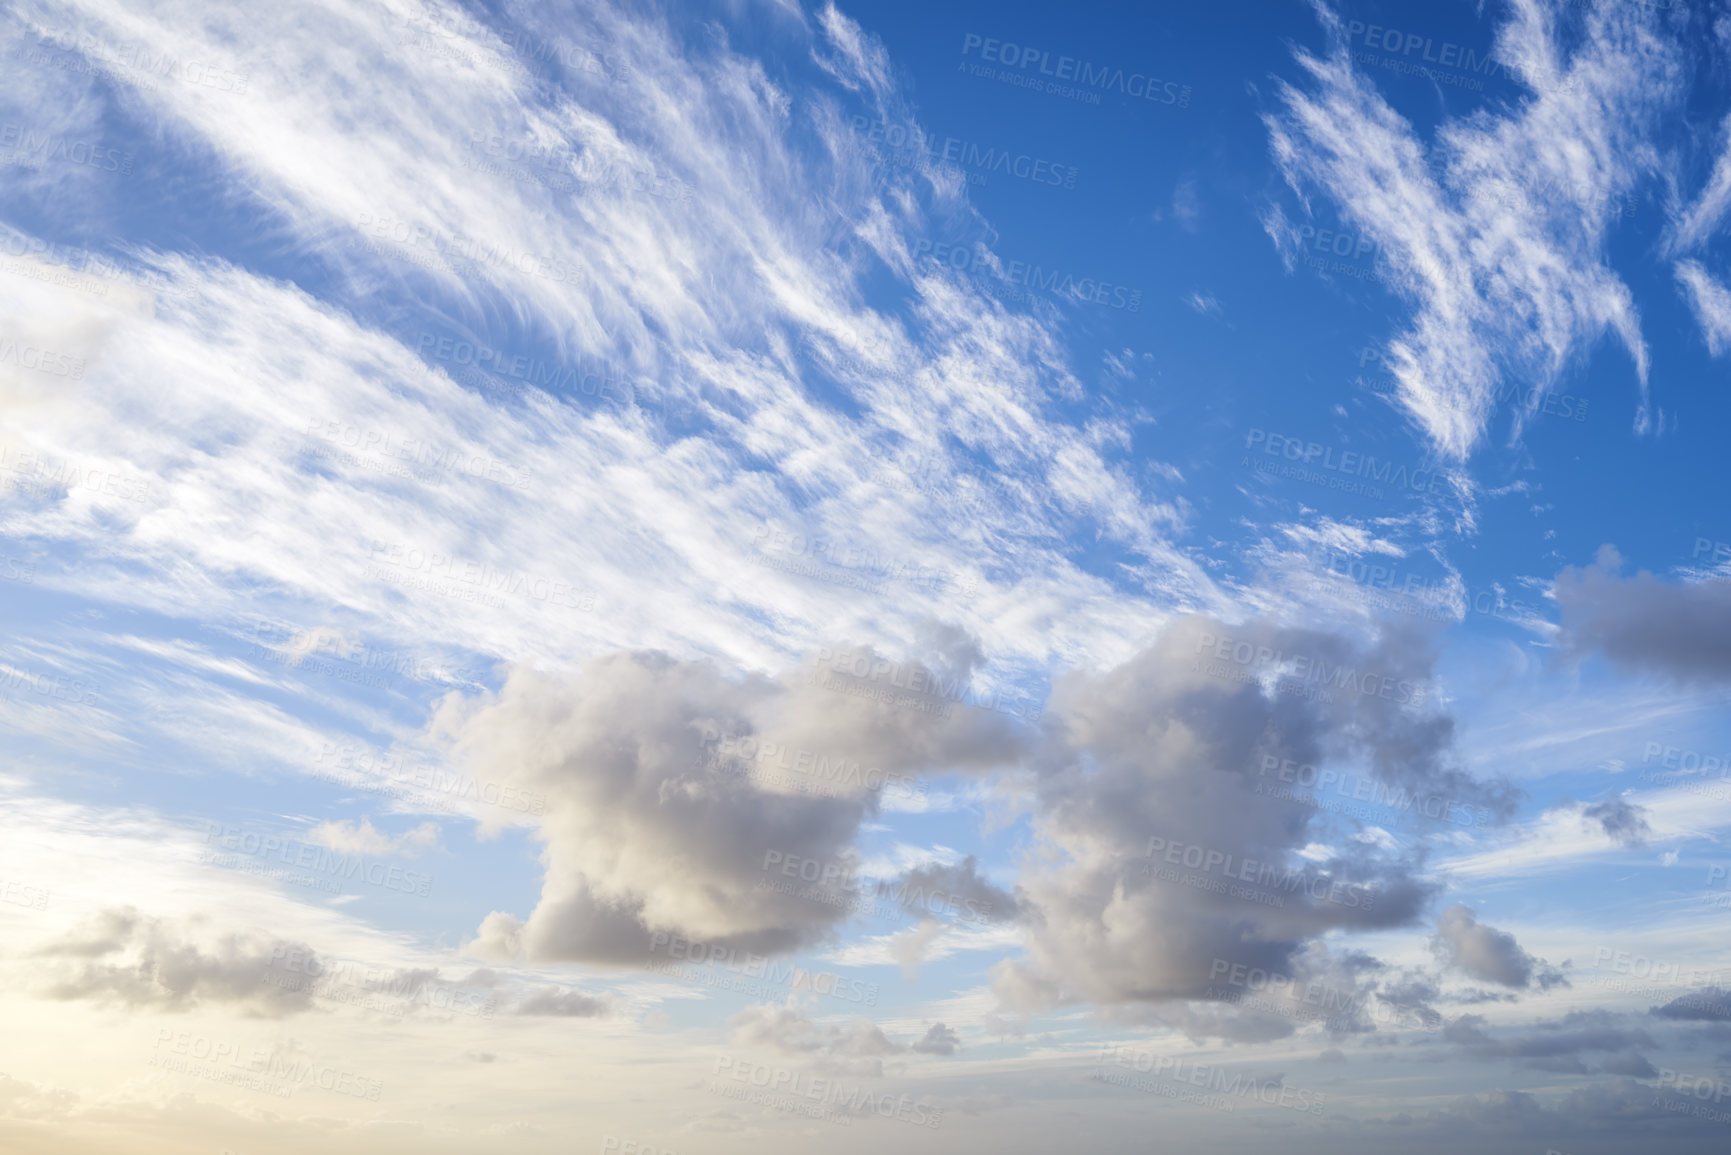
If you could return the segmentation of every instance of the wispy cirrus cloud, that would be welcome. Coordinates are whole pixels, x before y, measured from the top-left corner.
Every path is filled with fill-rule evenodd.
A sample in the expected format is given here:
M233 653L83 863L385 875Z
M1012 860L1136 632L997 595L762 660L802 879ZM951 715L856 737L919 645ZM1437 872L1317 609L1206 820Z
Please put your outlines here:
M1565 37L1557 14L1536 0L1516 0L1496 40L1496 55L1528 88L1520 101L1445 119L1430 142L1383 98L1368 74L1355 67L1338 17L1326 7L1317 10L1330 44L1325 55L1295 52L1307 82L1278 85L1279 109L1264 116L1274 158L1301 202L1320 191L1376 245L1388 263L1391 287L1414 307L1410 325L1388 343L1386 358L1399 387L1400 403L1440 456L1464 460L1485 433L1495 389L1503 378L1515 375L1549 388L1606 333L1620 341L1633 363L1641 399L1635 427L1647 429L1647 348L1633 294L1606 261L1613 205L1657 165L1651 134L1660 112L1682 94L1685 73L1674 23L1648 7L1602 1L1581 13L1579 29ZM1269 226L1278 243L1292 245L1293 228L1277 210Z

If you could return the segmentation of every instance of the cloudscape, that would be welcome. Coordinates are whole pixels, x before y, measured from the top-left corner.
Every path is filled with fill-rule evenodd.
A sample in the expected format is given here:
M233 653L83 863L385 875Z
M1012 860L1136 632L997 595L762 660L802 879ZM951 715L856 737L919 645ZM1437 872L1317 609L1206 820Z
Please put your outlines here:
M0 1151L32 1155L472 1155L1130 1151L1579 1155L1731 1149L1731 7L1723 0L1125 3L502 0L15 0L0 16Z

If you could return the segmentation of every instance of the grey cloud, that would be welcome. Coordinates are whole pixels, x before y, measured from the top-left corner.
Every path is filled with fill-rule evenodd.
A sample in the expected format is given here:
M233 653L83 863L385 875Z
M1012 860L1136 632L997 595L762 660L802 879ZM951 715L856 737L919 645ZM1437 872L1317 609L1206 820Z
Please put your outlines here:
M785 1055L803 1056L820 1069L875 1076L881 1075L883 1058L905 1052L910 1048L890 1040L876 1024L864 1018L851 1019L845 1026L823 1025L812 1022L801 1009L790 1005L755 1004L730 1018L731 1040L737 1045L770 1049Z
M1630 847L1642 847L1652 832L1646 817L1648 810L1621 797L1613 797L1586 807L1582 813L1587 820L1599 823L1605 834L1620 844Z
M177 923L149 917L130 907L114 907L99 912L62 937L31 952L38 958L51 961L43 992L49 999L111 1001L138 1008L184 1012L209 1003L235 1004L252 1016L277 1017L308 1010L311 1002L311 984L272 981L296 976L270 968L273 958L306 958L317 973L317 957L311 948L258 932L231 933L202 938L195 935L196 923Z
M525 1016L598 1017L608 1013L609 1006L606 1000L587 995L577 990L561 990L557 987L548 987L531 995L518 1004L514 1013Z
M968 922L1011 921L1020 915L1020 901L1016 896L979 875L975 856L969 855L962 862L949 865L935 864L914 869L896 880L878 883L878 895L894 895L904 908L924 916L949 915Z
M1107 1004L1207 998L1217 960L1291 975L1306 946L1331 930L1370 930L1412 924L1437 889L1419 874L1419 859L1360 843L1322 863L1298 856L1311 844L1316 810L1266 790L1265 758L1317 764L1359 761L1385 787L1503 806L1497 788L1474 780L1453 764L1453 722L1447 715L1394 700L1420 697L1433 661L1425 635L1398 628L1362 644L1332 633L1253 622L1233 626L1195 615L1171 622L1148 649L1110 672L1069 675L1057 688L1039 753L1036 829L1056 857L1026 869L1019 883L1030 938L1027 958L994 971L994 987L1006 1006L1025 1011L1076 1000ZM1156 878L1147 851L1152 837L1203 849L1199 852L1276 867L1287 881L1274 887L1249 885L1250 898L1229 893L1225 862L1213 874L1190 863L1191 884ZM1249 668L1214 658L1222 638L1271 656ZM1302 659L1308 694L1265 685L1284 661L1289 675ZM1171 1014L1235 1020L1232 1012L1175 1011ZM1313 692L1319 670L1331 683L1327 698Z
M1597 1069L1598 1073L1636 1078L1656 1078L1660 1072L1642 1054L1631 1052L1613 1055L1601 1062Z
M1716 987L1707 987L1697 991L1681 996L1662 1006L1650 1008L1650 1013L1661 1018L1692 1021L1731 1022L1731 991Z
M875 812L882 792L858 778L828 796L755 775L752 762L719 750L717 735L743 737L907 776L943 769L976 769L1017 758L1020 748L1007 718L978 710L956 710L949 718L835 690L793 674L778 681L756 675L730 679L711 663L679 661L658 653L616 653L591 660L573 677L556 677L519 668L498 693L479 700L447 699L433 726L480 779L514 783L545 794L545 876L539 903L526 920L498 911L485 918L472 949L483 955L645 966L652 963L652 934L675 935L717 947L770 955L823 941L846 916L852 892L844 881L822 884L823 894L783 893L763 867L769 853L835 866L831 879L850 877L858 863L851 845L861 820ZM950 651L962 650L963 673L978 653L960 636L943 638Z
M933 946L950 928L950 924L933 918L924 918L914 926L892 934L887 945L888 954L900 965L904 978L911 983L916 979L920 968Z
M1571 1090L1549 1105L1527 1092L1503 1090L1461 1097L1443 1107L1430 1110L1403 1110L1393 1116L1367 1118L1366 1127L1398 1141L1402 1151L1459 1152L1466 1142L1500 1141L1512 1151L1511 1141L1525 1137L1521 1148L1541 1152L1547 1149L1609 1151L1651 1148L1658 1141L1666 1151L1702 1155L1724 1151L1724 1125L1669 1114L1652 1087L1626 1077Z
M1486 1030L1487 1022L1482 1016L1466 1015L1450 1022L1443 1030L1444 1039L1459 1046L1467 1056L1478 1059L1522 1059L1542 1069L1575 1073L1589 1073L1583 1065L1571 1065L1569 1061L1589 1052L1620 1053L1619 1065L1633 1067L1640 1061L1636 1050L1658 1045L1645 1031L1618 1026L1619 1017L1603 1010L1571 1011L1559 1021L1543 1022L1522 1031L1493 1038Z
M912 1050L917 1053L951 1056L961 1049L960 1036L941 1022L933 1024L922 1038L912 1046Z
M1526 988L1536 981L1543 990L1556 985L1568 985L1565 976L1541 960L1536 959L1520 947L1514 935L1477 922L1474 912L1463 904L1455 904L1442 913L1431 945L1447 967L1458 969L1471 977L1513 988Z
M1626 579L1620 576L1622 560L1615 548L1607 545L1600 549L1593 565L1583 568L1568 567L1555 579L1554 592L1562 614L1562 646L1565 653L1576 658L1596 651L1622 667L1659 672L1683 682L1723 682L1731 680L1731 582L1715 581L1688 583L1666 582L1645 571Z

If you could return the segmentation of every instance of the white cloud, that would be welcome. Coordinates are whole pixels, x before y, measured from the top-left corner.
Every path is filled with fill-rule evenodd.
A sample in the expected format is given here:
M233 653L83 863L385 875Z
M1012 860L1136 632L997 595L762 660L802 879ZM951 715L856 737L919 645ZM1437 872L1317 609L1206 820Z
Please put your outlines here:
M1565 53L1548 9L1534 0L1517 0L1497 39L1496 56L1522 78L1530 94L1511 106L1444 121L1430 145L1381 97L1368 75L1354 68L1337 16L1320 8L1332 45L1326 57L1295 53L1309 84L1280 84L1281 111L1265 118L1275 159L1301 200L1314 189L1324 192L1385 257L1393 288L1415 306L1411 326L1389 343L1386 356L1407 413L1444 459L1464 460L1484 433L1497 384L1510 375L1549 389L1606 332L1616 335L1630 355L1642 396L1636 427L1646 428L1647 351L1631 293L1605 262L1612 209L1654 162L1650 136L1660 109L1680 94L1684 70L1678 42L1659 30L1660 16L1640 5L1598 4L1584 14L1584 36ZM1268 226L1277 239L1295 228L1276 209Z
M343 854L375 855L404 854L412 855L439 848L441 829L435 822L425 822L394 837L374 828L369 818L364 817L359 822L329 821L318 824L307 834L308 841L331 849Z
M1676 276L1681 287L1686 290L1688 300L1710 351L1715 358L1731 348L1731 291L1711 276L1699 262L1694 260L1679 260L1676 265Z

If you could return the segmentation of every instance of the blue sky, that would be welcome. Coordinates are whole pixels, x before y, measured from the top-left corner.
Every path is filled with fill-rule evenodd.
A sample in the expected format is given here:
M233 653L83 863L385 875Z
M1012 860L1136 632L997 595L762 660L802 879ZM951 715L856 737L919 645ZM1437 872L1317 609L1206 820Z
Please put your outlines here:
M123 5L20 3L1 17L0 150L0 797L0 1003L22 1029L0 1044L0 1135L16 1151L535 1150L1051 1149L1083 1128L1116 1147L1159 1129L1194 1150L1433 1150L1723 1150L1731 1089L1726 835L1731 832L1731 536L1721 462L1731 318L1731 14L1713 4L1080 6L978 5Z

